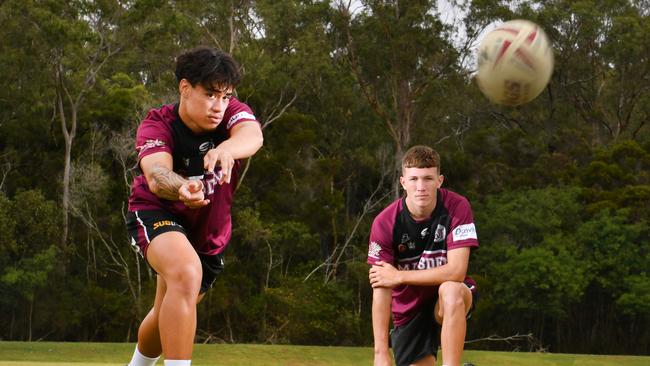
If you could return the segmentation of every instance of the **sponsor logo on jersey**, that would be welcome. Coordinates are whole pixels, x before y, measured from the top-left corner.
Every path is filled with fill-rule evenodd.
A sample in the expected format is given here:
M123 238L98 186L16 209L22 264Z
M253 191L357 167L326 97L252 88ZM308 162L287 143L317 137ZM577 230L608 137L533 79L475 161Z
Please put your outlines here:
M179 225L175 222L168 220L163 220L155 223L154 222L153 229L154 230L156 230L162 227L167 226L177 226Z
M205 153L214 147L214 143L212 141L208 141L203 143L199 146L199 150L201 153Z
M460 225L453 229L452 234L452 238L454 242L463 240L472 239L477 239L476 231L474 223L468 224Z
M401 243L405 243L411 240L410 239L410 238L408 234L404 233L402 236L401 241Z
M409 243L408 241L408 245L407 243L409 249L412 250L414 250L416 246L415 242L414 241L410 241Z
M435 231L434 242L435 243L442 242L446 237L446 229L444 225L438 224L438 225Z
M406 251L406 245L402 244L399 244L398 246L398 250L399 252L403 252Z
M251 120L255 121L256 119L254 115L250 113L243 111L232 116L229 120L227 124L227 128L229 129L233 126L232 125L242 120Z
M429 233L429 228L427 227L423 229L420 234L422 239L424 239Z
M419 261L415 262L405 263L398 263L397 268L399 270L420 270L433 268L441 266L447 264L447 258L442 256L435 257L420 257Z
M373 241L372 241L369 246L368 256L373 258L377 258L378 260L381 251L381 247L377 242Z

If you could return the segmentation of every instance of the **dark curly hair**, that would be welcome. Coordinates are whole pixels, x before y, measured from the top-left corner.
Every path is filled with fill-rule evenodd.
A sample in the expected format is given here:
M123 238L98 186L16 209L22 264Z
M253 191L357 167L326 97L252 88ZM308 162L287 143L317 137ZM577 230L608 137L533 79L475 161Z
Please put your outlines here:
M213 90L216 86L221 90L236 86L240 82L241 76L237 62L229 54L215 48L204 46L200 46L183 53L177 57L175 74L178 82L185 78L193 87L199 83L208 90Z

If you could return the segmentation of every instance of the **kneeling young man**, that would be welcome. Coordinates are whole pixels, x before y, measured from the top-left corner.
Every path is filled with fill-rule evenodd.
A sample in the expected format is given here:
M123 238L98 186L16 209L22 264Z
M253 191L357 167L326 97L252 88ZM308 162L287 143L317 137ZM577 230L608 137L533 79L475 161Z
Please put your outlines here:
M407 195L390 204L375 219L371 229L368 262L371 266L369 277L373 290L372 318L375 349L374 366L392 365L389 344L391 345L397 366L418 365L435 366L437 347L441 344L444 366L458 366L461 361L466 331L466 317L472 307L476 287L474 282L466 275L471 249L479 247L470 204L463 196L441 187L444 178L440 173L440 157L436 151L426 146L414 146L403 156L400 182ZM393 319L394 329L389 333L391 310Z

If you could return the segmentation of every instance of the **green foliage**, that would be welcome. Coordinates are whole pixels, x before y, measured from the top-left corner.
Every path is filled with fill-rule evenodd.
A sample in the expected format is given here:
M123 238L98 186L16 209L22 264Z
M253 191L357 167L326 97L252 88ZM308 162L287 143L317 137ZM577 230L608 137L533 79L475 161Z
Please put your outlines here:
M124 214L134 160L134 129L148 107L178 100L173 60L180 51L203 43L231 51L239 62L244 76L236 95L251 106L264 128L265 146L252 159L234 200L232 244L226 251L226 269L199 307L199 341L369 345L372 341L370 310L372 295L367 278L367 236L372 218L396 195L396 153L413 144L429 144L441 152L446 186L468 197L473 205L481 248L471 257L470 272L479 282L481 299L470 323L468 338L531 332L553 351L649 353L648 285L650 218L650 90L648 78L650 21L645 1L487 1L457 2L465 18L449 25L434 1L364 1L351 3L326 1L85 1L5 1L0 3L0 69L4 70L0 101L0 339L134 340L137 326L154 299L155 275L125 242ZM548 88L532 102L514 109L490 104L472 81L472 48L485 26L513 18L531 19L543 27L554 42L555 70ZM71 210L68 248L54 249L61 235L61 203L65 145L61 115L69 123L75 109L78 124L71 153ZM466 46L456 36L468 34Z
M343 286L335 284L324 284L314 281L306 282L291 280L283 283L280 287L268 289L269 312L272 324L271 329L279 334L275 337L291 344L309 344L314 343L326 345L339 344L358 344L361 340L359 336L359 315L354 313L347 300L351 296Z

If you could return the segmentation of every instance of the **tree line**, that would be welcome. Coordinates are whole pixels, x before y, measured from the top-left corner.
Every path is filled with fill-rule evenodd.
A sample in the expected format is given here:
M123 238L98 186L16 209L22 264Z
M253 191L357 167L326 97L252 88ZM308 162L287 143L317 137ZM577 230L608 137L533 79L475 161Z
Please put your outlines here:
M135 162L134 138L138 123L148 109L177 100L173 58L183 50L203 44L229 51L240 62L244 77L236 95L253 108L265 134L265 147L248 161L235 197L233 238L226 254L226 270L200 305L197 341L351 345L372 344L366 240L373 217L399 194L399 163L402 152L414 144L426 144L441 152L445 186L471 199L481 246L471 257L469 272L478 280L481 296L468 326L468 339L527 334L523 343L480 341L467 346L485 349L522 349L568 352L649 354L650 350L650 55L650 7L645 0L501 1L453 2L461 14L455 23L445 22L436 1L196 0L72 0L7 0L0 3L0 201L0 340L135 341L137 326L154 299L155 275L129 247L123 221ZM555 70L548 88L532 102L514 109L490 104L473 82L474 52L483 30L497 20L530 19L545 28L555 48Z

